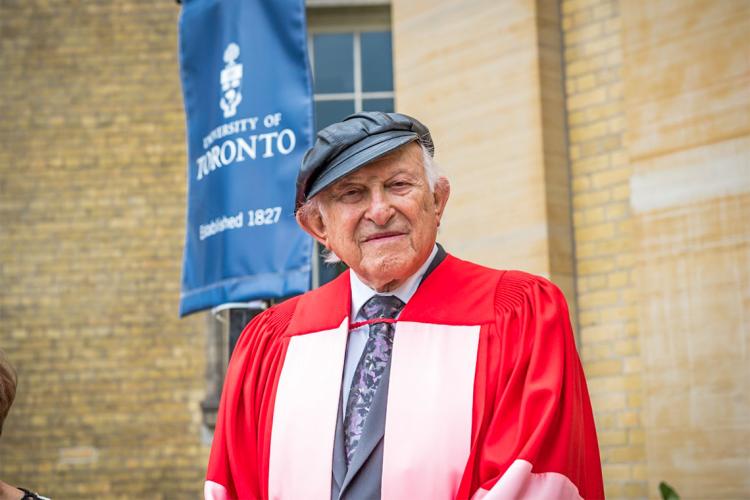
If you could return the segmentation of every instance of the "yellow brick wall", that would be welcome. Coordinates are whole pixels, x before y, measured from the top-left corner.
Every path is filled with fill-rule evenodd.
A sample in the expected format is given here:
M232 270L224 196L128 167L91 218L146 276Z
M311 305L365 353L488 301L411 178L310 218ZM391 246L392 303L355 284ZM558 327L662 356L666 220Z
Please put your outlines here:
M0 441L0 479L35 489L54 498L195 498L201 493L207 448L201 444L199 403L204 393L204 321L200 316L179 321L177 313L184 220L185 178L184 118L178 77L176 24L179 8L174 2L81 2L33 0L0 3L0 346L19 370L19 390Z
M647 496L646 451L643 428L641 358L638 334L635 289L633 279L634 249L629 180L632 173L625 145L621 32L619 5L618 0L563 0L561 4L566 84L569 157L571 174L574 235L576 249L577 291L579 322L580 352L588 380L598 431L606 493L609 498L632 498Z

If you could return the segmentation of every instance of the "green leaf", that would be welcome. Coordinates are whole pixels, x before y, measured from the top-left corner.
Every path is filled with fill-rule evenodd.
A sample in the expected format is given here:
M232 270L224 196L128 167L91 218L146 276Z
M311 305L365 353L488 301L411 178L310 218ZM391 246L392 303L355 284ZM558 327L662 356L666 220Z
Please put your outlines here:
M659 489L663 500L680 500L680 498L676 491L668 484L663 481L659 483Z

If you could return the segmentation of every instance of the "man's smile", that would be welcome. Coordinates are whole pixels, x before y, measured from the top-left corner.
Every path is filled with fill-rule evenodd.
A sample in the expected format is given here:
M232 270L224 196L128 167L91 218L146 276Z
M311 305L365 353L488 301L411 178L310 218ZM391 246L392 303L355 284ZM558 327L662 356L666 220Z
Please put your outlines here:
M383 231L364 237L362 241L365 243L384 243L388 242L393 241L408 234L407 232L399 231Z

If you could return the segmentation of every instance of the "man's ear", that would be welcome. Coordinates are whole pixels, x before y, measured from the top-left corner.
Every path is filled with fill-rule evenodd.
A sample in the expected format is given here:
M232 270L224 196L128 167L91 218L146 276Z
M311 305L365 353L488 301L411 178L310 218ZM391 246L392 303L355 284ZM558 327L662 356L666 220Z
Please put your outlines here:
M440 177L436 182L433 194L434 198L436 214L438 227L450 194L450 183L446 177Z
M319 209L317 206L306 206L297 211L296 215L296 219L301 228L313 237L322 245L326 248L329 248L327 242L327 232L326 227Z

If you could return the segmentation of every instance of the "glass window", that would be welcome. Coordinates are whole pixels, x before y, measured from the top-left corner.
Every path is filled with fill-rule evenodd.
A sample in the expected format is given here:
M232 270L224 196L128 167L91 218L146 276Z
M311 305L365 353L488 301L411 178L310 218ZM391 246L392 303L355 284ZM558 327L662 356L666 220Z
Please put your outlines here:
M341 120L347 116L355 112L355 104L353 99L347 100L319 100L315 101L315 120L316 130L319 130L330 124Z
M363 111L375 111L394 112L394 100L391 98L377 98L375 99L363 99L363 103L362 107Z
M371 32L361 33L362 88L362 92L368 92L393 91L392 51L391 44L391 34L388 30L381 32Z
M317 33L313 30L309 39L309 50L313 76L316 131L355 112L364 111L375 111L394 112L394 102L391 31L387 30L366 29L351 29L333 33L329 27L327 32Z
M354 74L353 33L341 33L339 34L319 34L313 36L314 85L316 93L335 93L354 92Z

